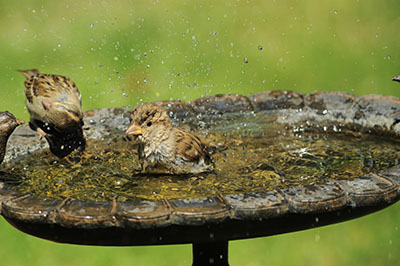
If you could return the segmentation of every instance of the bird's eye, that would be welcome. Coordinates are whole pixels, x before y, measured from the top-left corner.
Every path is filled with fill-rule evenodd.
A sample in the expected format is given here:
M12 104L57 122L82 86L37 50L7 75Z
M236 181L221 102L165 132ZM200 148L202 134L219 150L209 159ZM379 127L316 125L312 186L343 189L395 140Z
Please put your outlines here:
M150 120L148 123L147 121L147 125L149 128L152 124L152 122Z

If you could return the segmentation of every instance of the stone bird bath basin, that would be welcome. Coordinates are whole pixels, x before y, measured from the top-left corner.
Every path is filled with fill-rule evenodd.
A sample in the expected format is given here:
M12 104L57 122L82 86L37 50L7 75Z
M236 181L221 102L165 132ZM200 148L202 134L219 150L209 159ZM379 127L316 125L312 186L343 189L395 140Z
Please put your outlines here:
M193 265L228 265L228 241L239 239L267 236L311 228L349 220L377 211L396 202L400 194L400 169L397 164L400 156L397 146L400 127L400 99L376 95L360 97L340 92L318 92L305 95L289 91L267 91L247 97L238 95L219 95L198 99L191 102L169 101L157 103L167 109L175 124L192 129L217 148L214 155L216 170L211 173L189 176L176 176L161 174L141 174L134 171L138 166L135 143L126 139L123 133L129 123L129 111L122 109L102 109L85 112L85 124L91 128L86 132L89 147L82 157L72 155L61 161L49 153L47 144L26 126L17 129L9 140L7 156L0 175L0 193L1 215L11 224L23 232L42 238L62 243L121 246L142 245L193 244Z

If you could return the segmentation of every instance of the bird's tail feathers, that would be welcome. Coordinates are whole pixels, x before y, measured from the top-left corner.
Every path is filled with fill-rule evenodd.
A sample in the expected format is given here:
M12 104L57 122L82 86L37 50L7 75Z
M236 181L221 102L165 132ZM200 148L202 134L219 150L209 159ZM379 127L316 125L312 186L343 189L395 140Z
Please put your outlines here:
M31 78L29 77L34 76L40 73L37 69L31 69L27 70L16 70L19 72L23 74L26 78Z

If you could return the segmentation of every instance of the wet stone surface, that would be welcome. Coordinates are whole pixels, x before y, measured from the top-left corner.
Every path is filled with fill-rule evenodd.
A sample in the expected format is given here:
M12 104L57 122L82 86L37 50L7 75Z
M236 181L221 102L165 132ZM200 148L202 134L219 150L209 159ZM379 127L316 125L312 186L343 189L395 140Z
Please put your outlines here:
M358 98L350 94L338 92L319 92L303 96L295 92L275 92L259 93L249 97L238 95L220 95L203 98L191 102L169 101L155 103L166 109L173 120L174 125L185 127L206 139L217 150L213 156L216 167L214 172L188 176L137 173L139 166L135 143L125 138L124 131L128 127L130 111L116 108L88 111L85 116L87 148L83 155L72 155L64 159L58 159L49 152L47 144L26 126L18 128L10 138L6 160L2 166L0 199L2 203L2 214L6 217L19 220L54 223L67 227L94 228L127 227L135 229L160 228L176 225L202 225L223 223L229 220L253 220L278 218L290 214L306 214L332 212L348 207L388 205L398 200L400 173L396 169L400 157L396 113L400 108L398 99L374 96Z
M52 198L40 198L29 195L25 195L6 201L4 209L1 210L5 215L9 217L28 221L30 220L34 221L41 220L45 221L53 210L54 210L55 206L59 206L62 202L61 200Z
M305 105L310 108L317 110L320 115L324 115L329 112L337 118L344 118L349 117L349 111L351 111L353 106L356 99L354 95L348 93L342 92L332 92L328 91L326 92L320 91L322 92L317 92L308 94L305 98Z
M229 195L225 196L224 198L228 205L231 207L233 214L232 216L236 219L252 219L269 218L277 216L284 215L288 210L288 204L283 196L276 191L266 191L264 192L255 192L243 194Z
M339 132L330 132L312 128L303 129L296 127L289 127L275 122L276 114L267 112L241 114L240 119L234 115L221 116L212 124L207 124L207 128L196 132L209 141L217 150L213 156L216 166L215 172L189 176L183 176L156 174L138 174L139 164L137 159L136 144L125 139L123 132L129 122L122 112L112 112L121 124L112 125L114 119L101 117L90 125L94 128L88 129L88 146L84 155L60 160L51 155L45 148L20 157L16 163L10 162L4 170L21 178L14 188L22 193L31 193L38 196L62 199L69 198L81 200L118 201L128 201L132 198L153 199L178 199L212 197L219 195L229 195L280 189L324 183L331 180L347 178L351 179L368 173L382 170L395 165L400 157L400 151L397 147L397 140L362 134L354 136L343 129ZM195 129L195 125L185 124ZM33 160L38 156L42 160ZM103 132L98 140L99 132Z
M252 100L253 104L257 110L267 110L290 109L300 109L304 107L303 95L296 92L290 91L268 91L264 92L261 92L251 96L250 99Z
M164 201L158 200L145 200L135 199L128 202L122 202L117 205L117 210L116 215L117 219L130 228L143 228L145 229L153 227L163 227L171 224L170 218L171 212L166 205Z
M341 208L347 204L348 200L346 193L342 189L336 182L329 182L319 185L297 186L296 187L283 189L282 193L286 195L289 203L289 207L292 212L296 212L303 213L312 212L316 213L320 212L336 210ZM309 205L313 205L313 208L310 208Z

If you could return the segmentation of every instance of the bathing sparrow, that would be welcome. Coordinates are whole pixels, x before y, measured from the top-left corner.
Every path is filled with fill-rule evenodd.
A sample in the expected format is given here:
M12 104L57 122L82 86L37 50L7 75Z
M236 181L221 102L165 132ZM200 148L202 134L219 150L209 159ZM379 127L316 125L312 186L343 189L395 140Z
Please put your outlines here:
M125 133L137 140L139 144L138 149L138 154L140 163L144 172L160 171L172 174L196 174L198 173L212 171L214 167L209 151L209 146L197 136L189 131L172 126L170 118L165 110L154 104L143 104L134 108L131 117L131 122Z
M70 153L77 148L83 150L85 146L86 142L83 136L82 125L83 127L83 114L81 110L81 94L73 81L67 77L59 75L49 74L43 74L35 69L20 71L26 78L25 87L26 105L30 115L30 120L29 124L32 129L38 132L41 137L45 137L49 144L51 151L57 156L62 158Z

